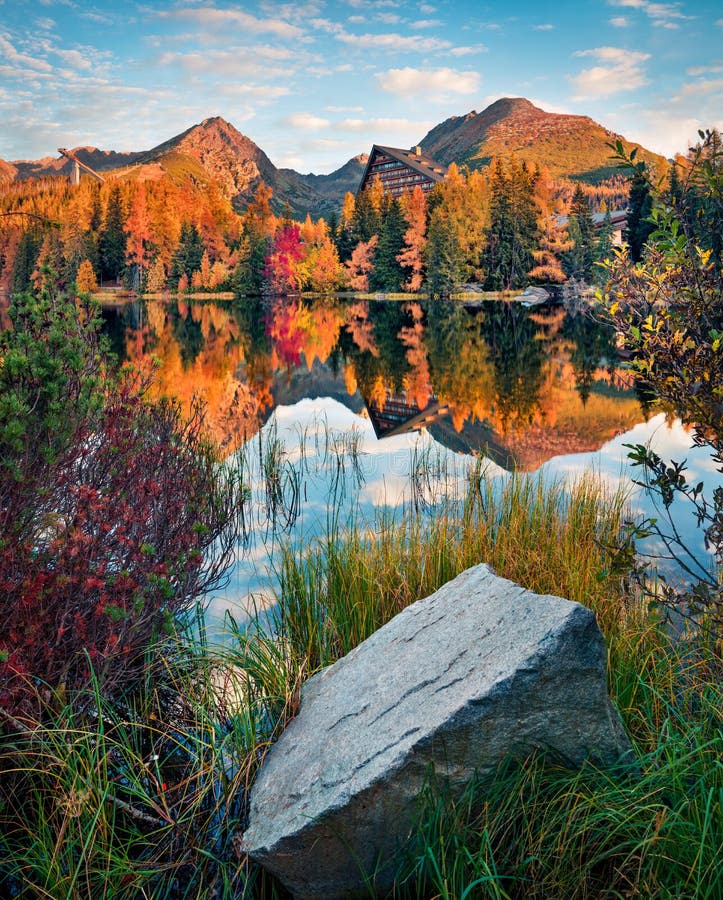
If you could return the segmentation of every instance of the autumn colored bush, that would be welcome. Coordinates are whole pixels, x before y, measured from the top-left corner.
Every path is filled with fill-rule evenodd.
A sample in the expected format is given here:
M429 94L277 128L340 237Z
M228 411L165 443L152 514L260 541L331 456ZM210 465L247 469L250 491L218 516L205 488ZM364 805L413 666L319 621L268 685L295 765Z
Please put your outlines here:
M723 152L717 131L700 132L701 143L691 150L687 162L677 165L683 173L682 181L675 173L668 191L663 193L634 153L627 156L620 141L610 146L621 163L650 192L652 211L645 222L647 238L639 262L626 246L606 266L608 282L600 300L636 375L651 400L673 410L691 428L694 445L707 448L718 471L723 471L723 272L720 255L720 235L723 230ZM706 627L723 651L723 488L717 487L706 496L704 483L690 480L686 461L666 461L644 445L630 445L629 458L641 473L641 482L658 501L658 516L631 528L634 536L653 534L665 546L664 558L676 561L687 582L683 590L658 575L662 585L655 599L699 627ZM685 504L702 530L709 558L699 561L681 536L676 520L679 513L672 503L676 499Z
M223 469L205 434L202 408L197 404L188 422L183 419L178 405L170 401L148 402L145 381L129 371L114 379L103 370L98 342L98 323L93 307L70 298L21 295L12 303L13 330L0 335L0 596L3 627L0 631L0 709L13 716L38 716L51 691L71 692L84 688L93 677L108 698L124 692L144 673L144 654L172 631L175 617L193 607L202 594L221 580L235 543L237 506L236 480Z

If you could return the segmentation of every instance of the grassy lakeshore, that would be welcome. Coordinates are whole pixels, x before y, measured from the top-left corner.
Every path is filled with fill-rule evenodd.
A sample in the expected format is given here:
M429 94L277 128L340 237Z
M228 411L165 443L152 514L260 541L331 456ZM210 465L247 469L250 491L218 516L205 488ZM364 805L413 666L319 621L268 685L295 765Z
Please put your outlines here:
M425 596L469 566L482 561L534 591L567 597L593 608L608 643L610 689L639 759L640 777L587 767L571 772L537 758L505 764L490 783L471 785L462 799L447 798L443 785L431 784L420 801L419 823L400 866L394 897L587 898L607 897L720 898L723 863L723 700L720 659L701 635L673 640L657 613L628 592L627 556L613 551L624 514L624 497L609 495L591 478L570 487L543 485L539 478L515 477L497 488L478 470L472 472L462 502L408 510L401 522L383 518L341 530L332 526L314 545L288 550L282 558L277 605L272 617L246 630L229 623L229 641L223 647L209 647L192 627L178 637L173 653L148 651L146 682L134 685L126 702L111 705L92 692L81 700L38 687L38 715L0 721L0 896L90 898L187 898L284 897L283 890L239 852L238 833L244 828L248 790L267 747L298 708L300 686L312 673L342 656L409 603Z

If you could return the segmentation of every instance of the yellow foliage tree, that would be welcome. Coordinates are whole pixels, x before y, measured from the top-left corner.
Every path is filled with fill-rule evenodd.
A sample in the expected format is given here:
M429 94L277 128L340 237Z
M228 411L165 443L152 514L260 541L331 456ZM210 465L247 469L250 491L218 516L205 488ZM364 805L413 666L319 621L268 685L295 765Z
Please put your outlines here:
M90 259L86 259L80 264L76 278L76 283L78 291L82 293L92 292L98 289L97 279Z
M158 255L149 268L146 278L146 291L150 293L157 293L161 291L165 288L166 280L166 271L161 257Z

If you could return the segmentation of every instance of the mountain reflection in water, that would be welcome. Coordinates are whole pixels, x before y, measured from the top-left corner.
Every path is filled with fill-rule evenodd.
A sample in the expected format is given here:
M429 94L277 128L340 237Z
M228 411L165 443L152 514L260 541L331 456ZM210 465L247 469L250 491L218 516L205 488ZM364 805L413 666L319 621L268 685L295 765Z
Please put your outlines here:
M142 367L160 361L154 390L189 405L195 393L204 396L214 437L230 452L258 431L279 404L290 405L304 398L332 397L356 413L368 415L378 438L426 428L439 443L454 451L487 456L506 469L534 470L553 456L593 451L645 418L629 376L617 363L612 332L589 315L572 315L557 307L529 310L514 302L487 301L468 309L458 303L318 300L238 298L236 302L145 301L105 313L107 330L117 357Z

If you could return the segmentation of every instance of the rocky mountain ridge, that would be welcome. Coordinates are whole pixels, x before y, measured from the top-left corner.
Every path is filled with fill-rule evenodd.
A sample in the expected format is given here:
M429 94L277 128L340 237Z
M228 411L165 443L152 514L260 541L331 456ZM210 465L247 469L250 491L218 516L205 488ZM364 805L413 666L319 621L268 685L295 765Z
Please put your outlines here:
M222 117L214 115L147 151L120 153L85 146L75 150L79 159L100 173L115 171L123 177L158 178L165 174L172 178L190 177L197 182L213 180L238 211L244 210L261 180L273 189L273 205L279 213L288 207L294 217L303 218L307 212L317 216L339 210L345 193L358 188L368 158L366 153L358 154L330 175L301 174L288 168L277 168L261 148ZM425 152L442 162L480 168L496 157L525 159L530 165L546 166L552 176L595 183L616 173L615 163L610 160L609 142L620 138L628 149L639 147L639 156L663 172L667 164L666 159L620 137L587 117L545 112L523 98L502 98L479 113L474 110L462 116L453 116L433 128L419 143ZM72 163L63 156L30 161L0 162L0 185L36 177L71 174Z

